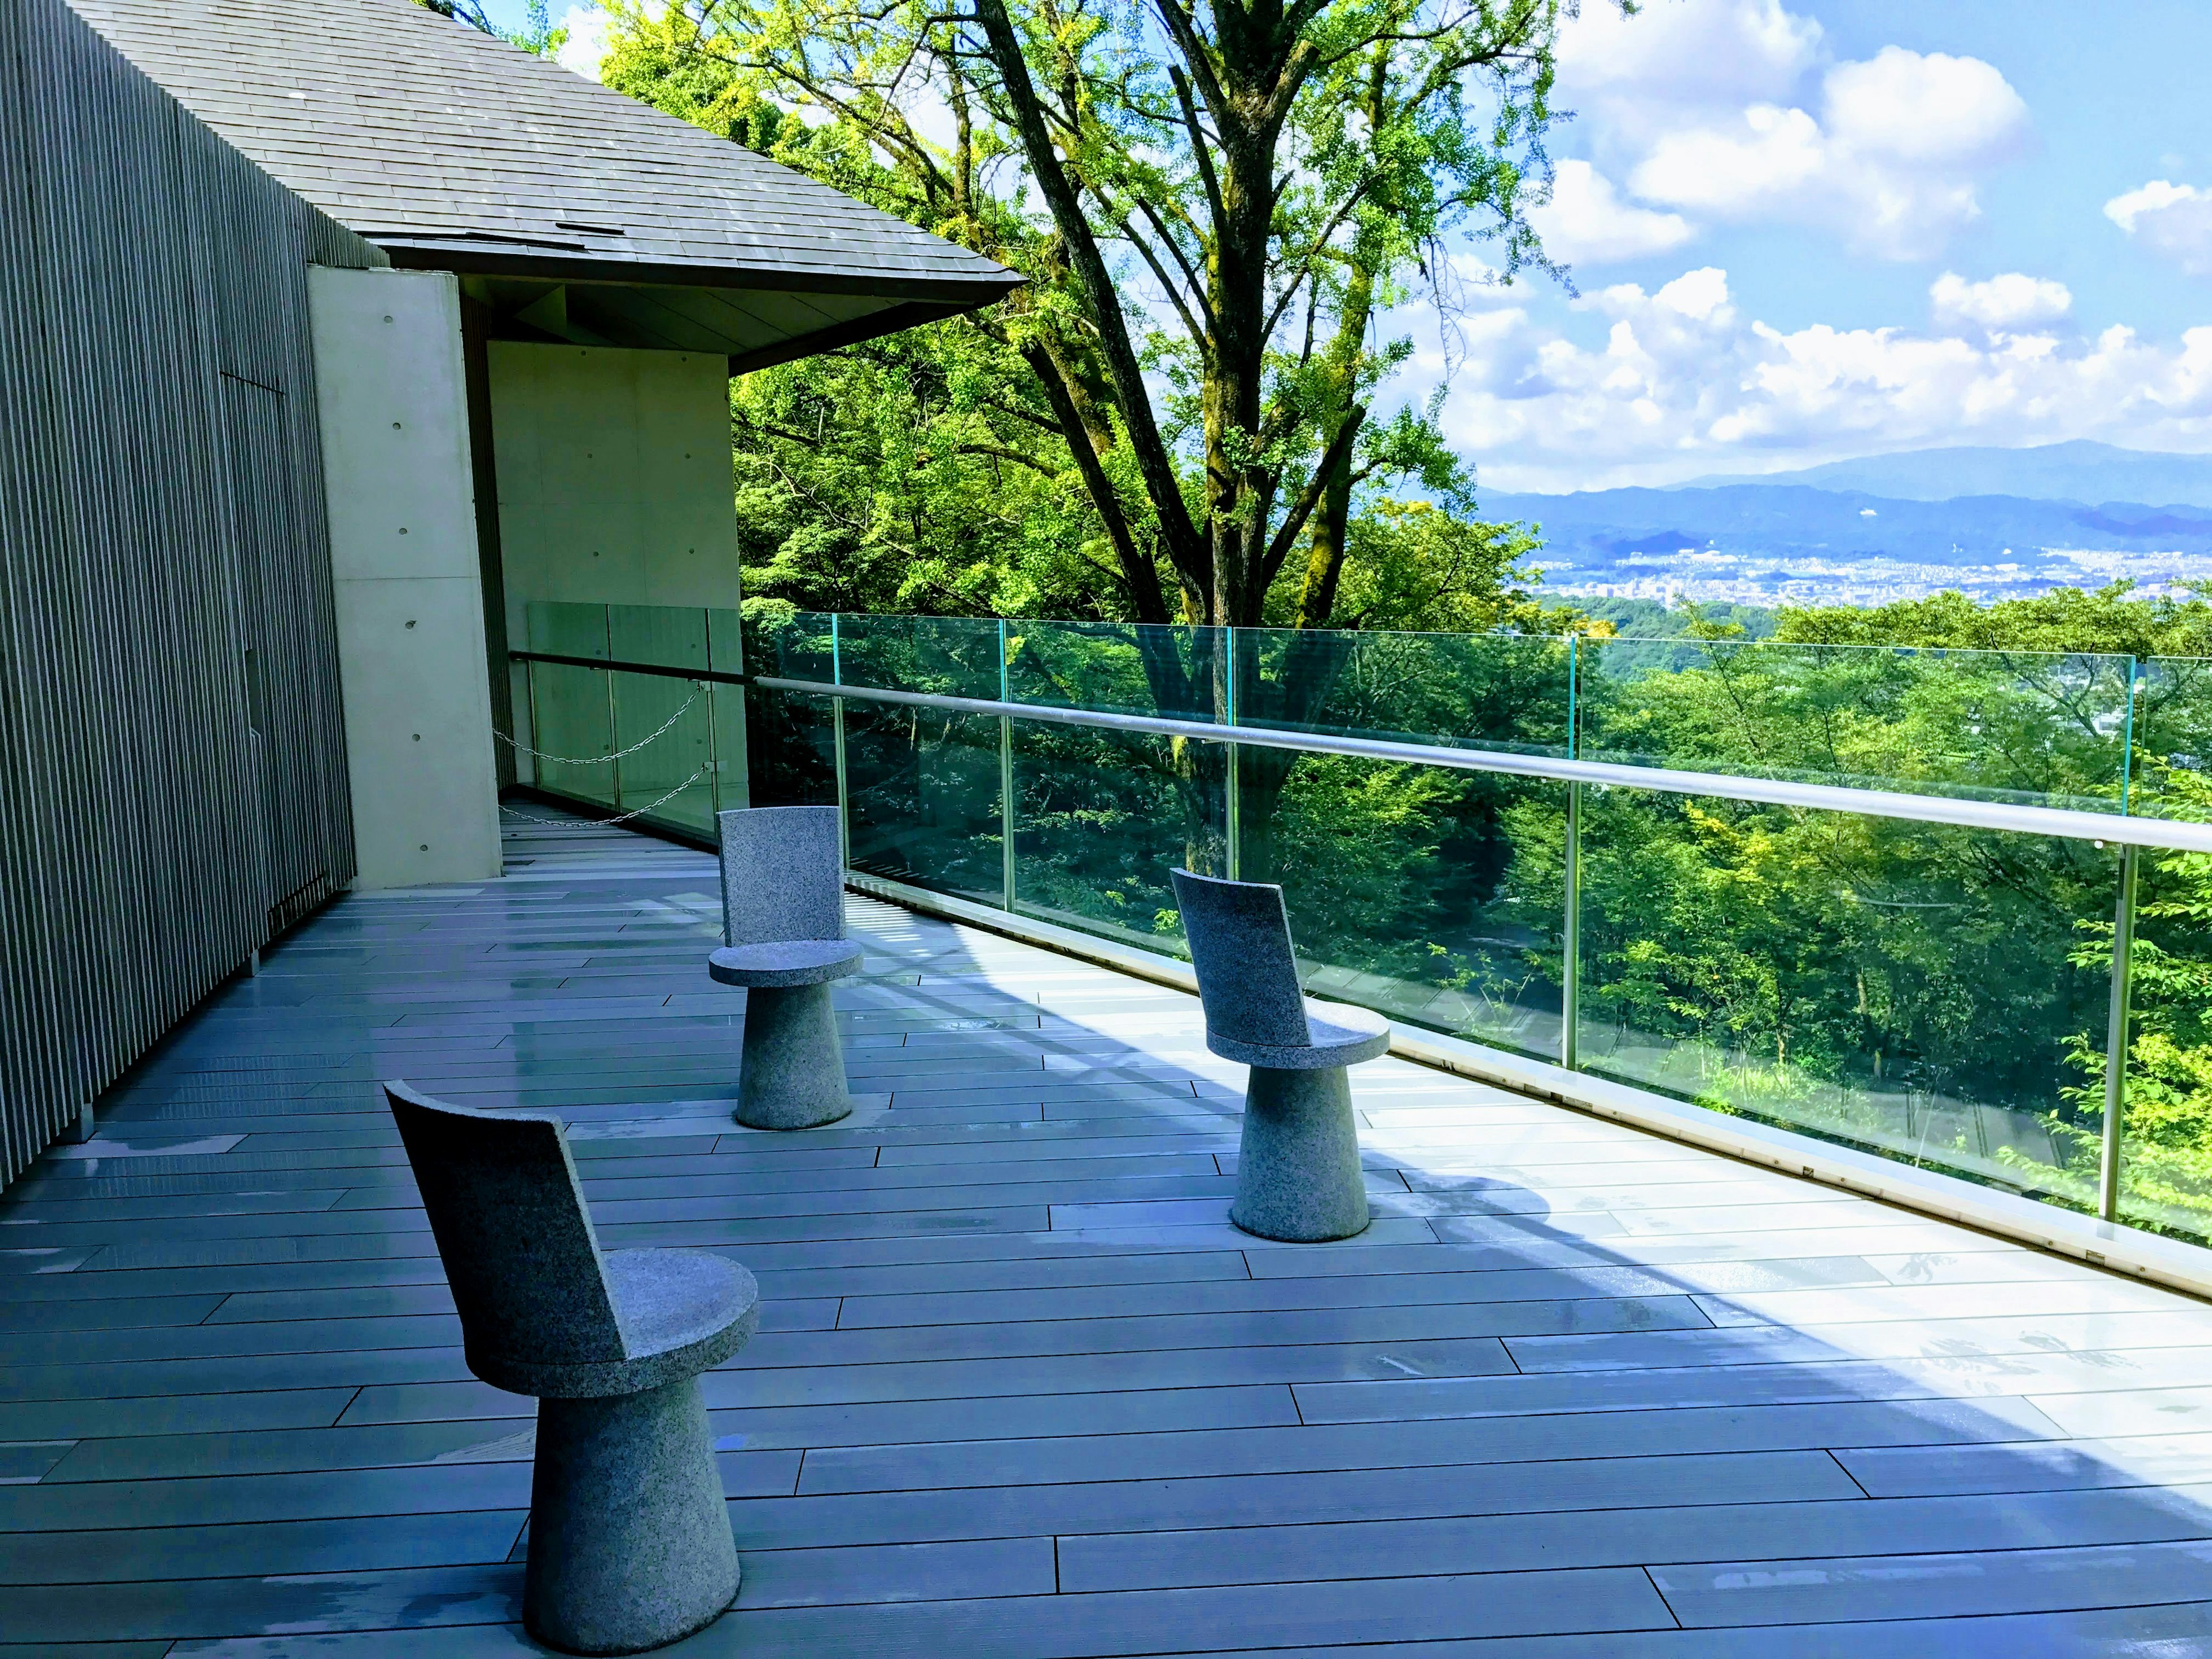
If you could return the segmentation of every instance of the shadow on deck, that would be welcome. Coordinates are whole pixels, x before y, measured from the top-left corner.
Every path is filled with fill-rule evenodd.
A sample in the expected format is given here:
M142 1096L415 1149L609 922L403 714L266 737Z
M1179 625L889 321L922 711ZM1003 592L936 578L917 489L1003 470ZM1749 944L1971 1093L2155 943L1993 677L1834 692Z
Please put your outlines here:
M868 970L839 989L854 1086L879 1101L836 1127L775 1136L727 1121L741 996L705 979L720 908L710 859L613 830L514 819L504 881L344 899L286 939L258 980L234 983L101 1103L97 1139L48 1153L0 1209L0 1653L476 1656L538 1651L516 1627L532 1439L530 1405L469 1377L438 1261L375 1081L395 1075L454 1100L563 1112L605 1242L724 1249L760 1276L763 1334L706 1383L746 1577L737 1611L670 1654L939 1655L1012 1659L1221 1652L1692 1656L2212 1653L2212 1311L2191 1300L1390 1059L1354 1072L1376 1221L1355 1242L1271 1246L1228 1227L1242 1073L1205 1053L1194 1000L1007 940L854 899Z

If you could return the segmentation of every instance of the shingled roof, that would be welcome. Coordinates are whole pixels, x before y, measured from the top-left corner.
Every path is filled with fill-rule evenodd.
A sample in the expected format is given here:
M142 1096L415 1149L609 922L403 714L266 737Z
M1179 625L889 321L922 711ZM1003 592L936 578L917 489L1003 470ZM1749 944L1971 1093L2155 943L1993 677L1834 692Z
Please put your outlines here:
M973 307L1002 296L1018 279L999 265L772 161L405 0L70 0L74 8L139 68L268 173L406 265L522 280L514 309L545 296L549 284L623 285L627 296L597 285L571 296L560 315L614 314L667 345L721 344L740 360L771 361Z

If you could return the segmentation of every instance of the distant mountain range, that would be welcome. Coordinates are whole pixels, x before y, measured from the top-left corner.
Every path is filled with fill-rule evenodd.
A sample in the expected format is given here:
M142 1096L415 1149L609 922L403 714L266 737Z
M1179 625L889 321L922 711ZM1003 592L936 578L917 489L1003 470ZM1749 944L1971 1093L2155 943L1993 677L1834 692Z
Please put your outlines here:
M2212 457L2155 454L2079 441L2018 451L1958 448L1887 455L1768 477L1556 495L1485 494L1483 516L1540 526L1547 587L1560 592L1744 602L1875 602L1955 586L1986 599L2130 577L2148 586L2212 586Z
M1933 501L1973 496L2009 495L2030 500L2139 502L2212 507L2212 456L2134 451L2086 440L2027 448L1946 447L1862 458L1789 472L1704 477L1678 489L1745 484L1802 485L1823 490L1867 493L1895 500Z

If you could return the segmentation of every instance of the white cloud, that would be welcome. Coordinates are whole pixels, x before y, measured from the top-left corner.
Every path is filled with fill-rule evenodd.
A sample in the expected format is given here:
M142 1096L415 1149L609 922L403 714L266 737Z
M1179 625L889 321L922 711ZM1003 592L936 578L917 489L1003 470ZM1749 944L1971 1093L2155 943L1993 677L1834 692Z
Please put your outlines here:
M1636 283L1608 287L1580 303L1605 323L1603 340L1583 342L1516 307L1483 313L1462 336L1467 367L1454 380L1443 410L1448 434L1497 489L1583 489L1805 464L1876 449L1960 443L2014 445L2090 436L2152 449L2212 449L2212 327L2191 329L2176 341L2150 342L2122 327L2088 338L2073 332L2008 332L1996 325L2051 319L2064 290L2026 276L1936 286L1954 301L1948 322L1965 327L1842 329L1821 324L1785 331L1746 314L1729 293L1725 272L1707 266L1648 293ZM1419 392L1420 377L1441 372L1440 351L1419 353L1401 389Z
M1622 200L1612 182L1584 161L1567 161L1558 165L1551 201L1529 215L1552 256L1572 264L1604 264L1650 256L1680 246L1693 234L1688 222L1678 215L1643 209Z
M555 57L562 66L586 78L597 81L608 48L607 33L609 18L594 0L585 0L584 3L572 4L554 23L555 27L568 31L568 38Z
M2172 261L2191 275L2212 275L2212 191L2158 179L2106 202L2103 211L2125 233L2159 256Z
M1826 231L1859 252L1895 260L1930 257L1981 212L1977 191L1982 177L2020 152L2028 130L2026 105L1997 69L1978 58L1886 46L1865 60L1830 61L1820 25L1772 0L1658 0L1632 18L1595 4L1562 33L1560 97L1581 113L1592 161L1622 179L1644 209L1670 210L1697 222L1786 222Z
M1978 59L1919 54L1890 46L1871 59L1837 64L1825 77L1820 119L1802 107L1762 103L1659 136L1631 174L1632 188L1646 200L1723 220L1785 220L1830 228L1861 251L1891 258L1917 258L1936 252L1956 229L1979 216L1977 176L2016 152L2027 131L2027 108L1998 70Z
M1825 77L1826 126L1835 143L1860 155L1885 156L1909 164L1963 168L2007 160L2027 129L2027 107L1999 70L1983 60L1936 53L1924 56L1891 45L1870 60L1840 64Z
M1750 106L1728 124L1687 130L1661 138L1631 176L1633 189L1646 198L1723 217L1748 216L1763 212L1814 181L1826 164L1822 136L1816 123L1804 111L1761 104Z
M1978 283L1971 283L1954 272L1945 272L1932 283L1929 291L1933 319L1939 327L1977 326L1988 331L2012 331L2061 319L2072 309L2072 295L2063 283L2008 272Z
M1789 12L1776 0L1662 0L1629 18L1611 4L1592 3L1561 32L1559 54L1561 97L1579 107L1600 106L1597 112L1611 122L1632 116L1654 102L1730 106L1785 98L1815 60L1823 33L1816 21Z

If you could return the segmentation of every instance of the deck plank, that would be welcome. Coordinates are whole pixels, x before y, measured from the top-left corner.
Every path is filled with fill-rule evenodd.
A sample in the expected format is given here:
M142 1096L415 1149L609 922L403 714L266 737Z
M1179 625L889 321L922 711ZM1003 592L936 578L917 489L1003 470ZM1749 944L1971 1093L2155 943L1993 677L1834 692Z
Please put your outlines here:
M953 1654L1011 1659L1239 1652L1305 1659L1693 1659L2212 1650L2212 1309L2179 1297L1393 1058L1354 1073L1374 1225L1340 1245L1279 1246L1231 1228L1242 1073L1206 1053L1194 999L1003 939L855 899L865 969L833 997L862 1109L843 1124L781 1136L738 1129L727 1117L744 1000L703 978L719 917L715 867L700 854L580 823L511 826L504 881L346 898L303 925L167 1041L100 1103L99 1134L42 1158L0 1205L0 1653L499 1656L538 1651L516 1626L532 1431L529 1402L476 1382L379 1079L485 1106L561 1111L605 1244L713 1248L753 1268L767 1299L761 1334L703 1384L747 1577L736 1612L672 1655Z

